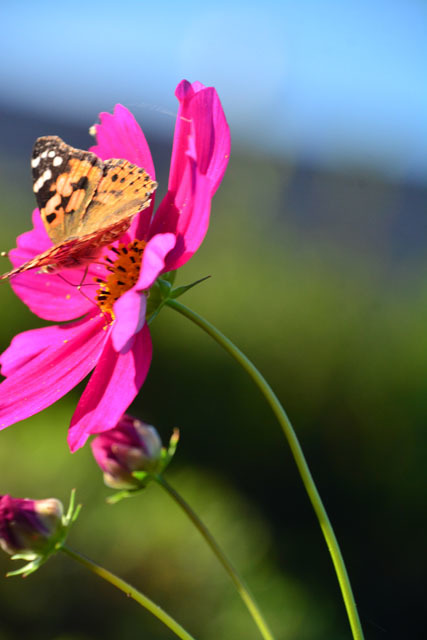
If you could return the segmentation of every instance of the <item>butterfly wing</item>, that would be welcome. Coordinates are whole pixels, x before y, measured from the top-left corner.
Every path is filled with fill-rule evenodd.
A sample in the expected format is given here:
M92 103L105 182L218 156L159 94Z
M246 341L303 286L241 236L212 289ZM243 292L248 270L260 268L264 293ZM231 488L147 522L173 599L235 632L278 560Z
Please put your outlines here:
M33 188L40 211L43 223L52 242L57 244L70 237L78 235L78 231L83 217L102 177L104 164L95 154L74 148L64 143L58 136L45 136L37 139L33 149L31 164L33 177Z
M102 233L98 230L80 237L73 237L57 245L55 245L16 268L4 274L0 275L0 280L6 279L32 269L37 269L42 272L47 272L52 273L64 269L69 269L77 267L96 259L98 255L100 248L111 243L128 229L132 218L124 218L108 226L103 228Z
M36 140L32 155L33 187L44 225L54 246L18 267L0 277L4 279L35 268L45 271L52 271L79 266L96 258L100 248L113 242L128 229L135 214L149 206L151 196L158 184L151 179L145 170L122 159L111 159L104 163L93 154L71 147L55 136L47 136Z
M58 269L63 268L69 268L77 265L75 260L72 265L72 254L76 244L76 239L53 246L30 260L25 262L18 267L4 274L0 275L0 280L4 280L21 273L36 268L43 272L53 272Z
M77 235L81 236L99 231L100 237L107 228L110 236L115 224L127 218L129 226L134 215L149 206L151 196L157 187L157 183L151 179L145 170L123 159L113 159L105 161L103 169L103 176L98 185L93 198L80 220L77 230Z

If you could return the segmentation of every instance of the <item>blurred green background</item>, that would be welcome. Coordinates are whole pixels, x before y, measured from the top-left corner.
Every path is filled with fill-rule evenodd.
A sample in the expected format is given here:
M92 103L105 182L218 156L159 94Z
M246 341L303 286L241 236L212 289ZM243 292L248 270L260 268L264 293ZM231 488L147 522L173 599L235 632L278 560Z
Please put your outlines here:
M427 401L426 184L421 174L425 156L375 138L375 123L381 120L379 105L370 124L350 133L364 141L340 151L337 139L352 129L351 118L331 133L330 158L314 145L309 154L301 140L278 152L266 125L265 144L254 141L250 127L250 108L228 92L234 78L212 64L217 52L203 52L202 59L181 73L217 87L238 133L228 171L213 203L211 228L199 253L179 273L179 285L210 274L212 278L187 294L182 301L212 321L250 357L270 381L293 422L342 547L367 639L423 637L426 558L425 462ZM201 331L167 308L152 325L154 356L150 374L131 412L156 426L166 442L174 426L181 428L181 443L167 477L199 513L252 588L279 640L340 640L351 636L330 558L284 438L268 406L242 370ZM65 435L82 386L41 414L0 433L1 493L37 498L56 496L66 503L72 486L84 507L68 543L133 583L164 607L200 640L258 638L258 633L228 579L182 513L158 487L151 486L138 497L110 508L104 501L108 493L87 447L70 456ZM9 59L0 102L0 206L3 250L14 246L16 235L28 229L33 206L29 162L32 143L38 135L56 134L82 149L92 144L86 132L99 111L123 99L105 74L104 51L99 58L100 73L92 89L86 80L79 95L74 78L68 113L64 93L43 99L42 85L24 78L32 54L24 25L4 8L27 55ZM28 579L0 579L0 640L76 640L126 638L169 639L174 635L121 594L64 557L57 557ZM155 116L139 102L135 112L150 141L162 194L167 181L173 117L161 114L162 97ZM1 288L0 347L5 350L15 333L46 324L31 314L4 283ZM150 98L150 83L122 74L128 96ZM336 101L344 95L343 61L336 57ZM342 13L328 28L323 24L325 40L344 25ZM38 22L26 26L40 38L42 18L53 3L45 3ZM273 117L279 133L286 125L285 103ZM72 68L72 50L66 47L56 64ZM168 3L160 4L156 20L166 28ZM312 2L303 2L313 23L321 13ZM301 127L320 115L301 109ZM0 574L14 567L5 554L0 555ZM169 58L156 62L148 58L160 76ZM385 157L406 157L407 164L380 162ZM260 55L267 68L274 56L271 49ZM163 90L170 96L180 75ZM271 24L279 3L270 2ZM158 53L166 39L159 28ZM401 132L411 118L402 112ZM400 16L397 1L388 15ZM78 50L82 50L83 35L77 30ZM325 2L332 17L337 4ZM414 12L421 3L411 2L405 4ZM83 96L80 112L71 106ZM384 3L374 2L379 18ZM288 68L301 59L288 57ZM350 46L343 37L342 56ZM265 110L262 128L272 114ZM58 86L68 78L58 74ZM127 37L122 23L119 37Z

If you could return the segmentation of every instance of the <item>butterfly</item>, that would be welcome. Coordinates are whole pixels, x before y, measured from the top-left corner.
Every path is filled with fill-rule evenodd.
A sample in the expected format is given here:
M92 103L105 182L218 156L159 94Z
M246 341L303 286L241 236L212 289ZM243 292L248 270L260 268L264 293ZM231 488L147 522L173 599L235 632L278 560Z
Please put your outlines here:
M73 148L54 135L37 138L33 149L31 162L34 191L44 226L53 246L20 266L0 276L2 280L31 269L38 269L42 272L53 272L86 264L95 258L103 247L112 243L128 229L135 215L149 206L151 197L157 186L145 170L123 159L110 159L103 162L93 153Z

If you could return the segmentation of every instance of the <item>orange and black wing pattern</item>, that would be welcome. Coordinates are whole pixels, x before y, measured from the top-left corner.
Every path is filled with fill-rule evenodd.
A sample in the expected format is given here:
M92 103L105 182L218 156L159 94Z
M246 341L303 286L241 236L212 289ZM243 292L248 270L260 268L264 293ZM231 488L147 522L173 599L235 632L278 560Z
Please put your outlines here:
M38 269L45 272L80 266L96 258L101 248L113 242L127 230L136 214L149 206L151 196L157 187L157 183L151 179L145 170L123 159L113 159L102 162L95 154L71 147L54 135L37 139L32 156L33 187L44 226L54 246L25 263L0 277L4 279L30 269Z

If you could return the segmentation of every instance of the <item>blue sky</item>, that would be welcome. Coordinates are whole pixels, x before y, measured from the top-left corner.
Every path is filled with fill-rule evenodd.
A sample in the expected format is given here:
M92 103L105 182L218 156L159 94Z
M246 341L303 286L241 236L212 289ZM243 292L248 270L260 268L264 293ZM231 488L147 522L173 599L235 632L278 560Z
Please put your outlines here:
M84 127L93 122L99 110L109 110L118 101L131 108L145 129L161 130L167 136L173 129L175 109L174 86L184 77L217 87L230 123L234 142L268 152L340 167L359 166L390 173L400 179L427 180L427 84L426 80L427 40L427 4L422 0L291 0L256 2L166 2L74 0L72 4L48 0L34 3L19 1L1 6L0 74L1 102L80 121Z

